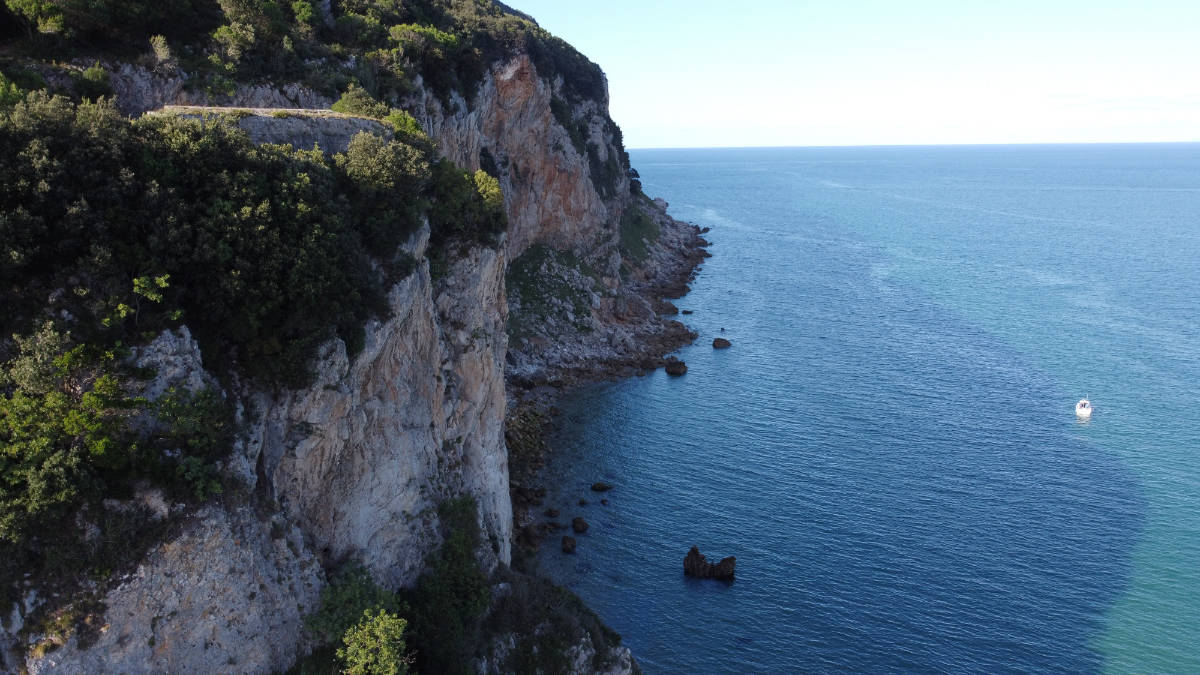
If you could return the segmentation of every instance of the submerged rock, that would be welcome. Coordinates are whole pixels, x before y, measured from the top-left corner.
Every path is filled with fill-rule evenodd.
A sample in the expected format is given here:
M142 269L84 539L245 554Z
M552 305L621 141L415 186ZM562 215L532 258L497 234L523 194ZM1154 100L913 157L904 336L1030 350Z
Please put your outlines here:
M596 482L591 486L591 490L597 492L605 492L613 489L613 485L603 482Z
M714 349L725 349L731 347L732 343L727 339L718 337L714 339L712 345Z
M577 545L577 540L573 537L565 535L561 538L561 549L563 553L572 554L575 552Z
M698 547L693 546L684 558L684 575L700 578L710 578L732 580L734 576L736 558L732 556L724 558L716 564L709 563L704 555L699 552Z
M554 518L558 517L559 513L557 509L550 508L545 511L544 515L549 518Z
M590 525L581 517L575 517L572 521L572 528L575 533L583 533L587 531Z

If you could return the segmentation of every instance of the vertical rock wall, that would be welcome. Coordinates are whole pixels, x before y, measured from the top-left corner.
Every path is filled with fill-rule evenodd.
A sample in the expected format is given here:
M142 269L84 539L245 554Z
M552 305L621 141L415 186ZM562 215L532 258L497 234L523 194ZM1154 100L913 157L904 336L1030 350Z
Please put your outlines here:
M592 176L593 167L620 160L621 147L603 101L568 101L571 126L584 132L586 151L580 153L551 104L564 99L562 82L543 81L527 54L493 66L469 105L455 93L449 112L431 92L419 94L416 109L444 156L473 170L487 163L499 173L511 225L498 250L479 247L457 252L444 277L433 279L427 262L390 291L390 315L367 325L363 351L351 356L337 339L324 345L316 362L316 381L304 391L241 392L249 431L228 464L267 513L246 506L214 505L195 514L177 537L158 546L130 577L103 597L105 626L96 644L69 643L41 658L25 661L30 672L268 672L288 667L303 649L302 616L314 608L325 576L320 566L360 559L381 582L394 587L415 582L427 555L439 545L436 506L444 499L465 495L475 498L487 546L478 554L486 566L509 562L513 527L504 432L507 303L504 285L506 262L535 244L586 252L598 259L614 259L617 222L630 200L628 179L621 170L602 191ZM120 65L114 72L114 87L125 108L133 115L166 103L191 103L178 78ZM329 103L301 87L240 89L236 103L261 107L323 107ZM426 227L406 248L421 261L429 233Z
M586 144L598 163L620 158L621 151L607 115L607 101L569 101L561 81L551 83L541 78L528 55L520 54L508 61L495 64L485 76L471 104L456 94L448 111L436 94L427 91L413 103L440 152L456 163L473 170L481 167L485 152L493 158L505 197L509 220L507 252L510 261L537 242L558 249L584 250L613 243L614 226L629 201L629 179L621 170L611 195L602 198L591 177L591 161L586 152L581 154L553 112L552 103L555 97L567 104L572 119L587 129Z
M507 342L504 327L503 254L478 247L452 265L446 278L433 283L427 263L394 287L390 295L391 318L367 325L365 348L351 360L340 340L327 344L318 361L316 382L308 389L256 396L255 407L262 412L247 450L257 466L257 477L288 514L299 522L312 547L327 565L351 558L361 560L378 579L391 586L410 585L419 575L426 555L438 546L436 507L443 500L465 494L477 499L484 534L492 543L487 563L509 562L511 530L507 459L503 438L504 397L502 365ZM425 244L413 247L419 258Z

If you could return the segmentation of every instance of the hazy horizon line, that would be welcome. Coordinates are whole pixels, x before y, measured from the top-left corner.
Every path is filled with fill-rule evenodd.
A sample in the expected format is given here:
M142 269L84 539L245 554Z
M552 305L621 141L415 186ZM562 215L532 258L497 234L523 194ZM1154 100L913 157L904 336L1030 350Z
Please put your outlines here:
M1149 141L1084 141L1014 142L972 142L950 143L861 143L802 145L722 145L700 146L649 146L627 147L626 150L698 150L773 149L822 149L845 148L929 148L948 147L1053 146L1135 145L1193 145L1200 144L1200 139L1192 140Z

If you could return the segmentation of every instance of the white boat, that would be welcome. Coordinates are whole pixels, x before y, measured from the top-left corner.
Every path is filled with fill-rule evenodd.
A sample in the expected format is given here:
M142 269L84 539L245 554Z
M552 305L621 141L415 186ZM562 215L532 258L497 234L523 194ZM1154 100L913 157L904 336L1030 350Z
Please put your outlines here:
M1093 408L1088 399L1084 398L1079 401L1076 405L1075 410L1077 417L1081 419L1089 419L1092 414Z

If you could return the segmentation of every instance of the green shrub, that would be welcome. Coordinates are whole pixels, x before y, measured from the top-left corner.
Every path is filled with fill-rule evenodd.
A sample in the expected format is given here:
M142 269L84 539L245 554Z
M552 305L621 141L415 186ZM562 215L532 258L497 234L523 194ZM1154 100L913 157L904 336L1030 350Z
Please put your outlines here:
M341 98L331 106L332 110L346 114L368 117L381 120L387 118L391 112L389 106L376 100L363 88L355 84L351 84Z
M551 100L551 110L556 120L563 129L567 131L573 145L581 156L587 154L586 135L586 129L581 122L575 122L570 107L567 102L555 95Z
M112 90L109 73L97 61L94 65L84 70L76 80L76 88L81 98L94 100L104 96L112 95Z
M572 592L538 576L509 572L503 577L510 587L510 592L497 599L486 621L486 632L491 635L513 635L513 643L502 666L503 672L522 673L558 673L571 671L573 666L570 649L586 638L590 640L596 651L591 664L591 672L606 672L611 668L612 649L621 643L621 636L610 629Z
M530 247L518 257L510 262L506 271L506 287L510 298L515 298L519 304L519 311L510 312L507 329L510 337L519 337L528 334L531 327L544 325L549 317L564 323L573 321L566 313L574 314L573 327L580 332L591 331L591 292L589 288L571 282L573 271L593 280L599 279L597 272L570 251L557 251L542 243ZM584 284L594 286L589 281Z
M624 256L635 263L639 263L645 260L649 251L649 245L657 241L660 231L658 225L644 211L641 206L635 203L625 210L620 221L620 249Z
M384 610L365 610L360 621L343 635L344 648L337 649L337 656L344 666L343 674L351 675L404 675L409 672L404 633L407 624L405 620Z
M16 83L7 78L4 73L0 72L0 106L12 105L24 99L24 92L18 87Z
M17 340L21 355L3 366L9 394L0 393L0 542L21 546L52 520L58 520L85 500L100 493L106 477L122 475L131 468L139 449L126 421L146 406L145 400L128 396L123 390L112 358L89 363L80 356L82 349L70 347L70 337L46 323L36 336Z
M475 501L468 497L444 502L438 510L443 536L443 546L428 562L429 570L421 576L410 596L411 613L410 638L415 650L418 672L472 673L473 653L480 627L477 621L490 602L490 591L487 579L474 556L480 542Z
M15 338L19 354L0 368L0 540L17 547L37 546L46 524L142 478L171 489L179 488L200 501L222 490L213 462L227 455L232 441L232 412L211 389L194 394L172 389L156 403L127 394L136 378L119 364L125 351L74 343L72 336L46 323L32 336ZM148 415L156 420L152 428L131 421Z
M331 644L336 642L361 619L365 611L383 611L399 614L403 606L397 595L377 585L367 570L359 564L351 563L335 574L329 585L321 590L319 609L305 618L305 627L319 644Z
M426 136L422 128L417 120L412 115L405 111L397 109L393 109L383 120L394 129L399 134L418 138Z
M497 180L480 170L472 174L443 159L432 166L432 205L429 216L431 231L431 238L435 245L442 246L453 240L474 241L490 245L494 243L507 226L507 216L503 206L503 197Z
M156 62L159 66L173 61L173 57L172 52L165 36L161 35L152 35L149 40L150 46Z

